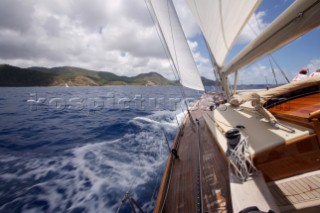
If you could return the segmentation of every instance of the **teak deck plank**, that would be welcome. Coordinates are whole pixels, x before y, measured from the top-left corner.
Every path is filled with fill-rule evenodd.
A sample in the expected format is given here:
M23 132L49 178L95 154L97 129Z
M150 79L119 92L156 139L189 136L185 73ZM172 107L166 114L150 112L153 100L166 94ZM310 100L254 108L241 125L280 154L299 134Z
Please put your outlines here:
M203 119L200 120L201 132L201 150L203 158L202 159L202 171L207 174L202 175L202 179L203 197L212 198L207 200L204 204L204 212L212 212L217 211L218 208L221 213L231 208L230 202L227 202L229 206L227 206L226 201L226 197L230 197L229 194L229 188L227 187L229 184L229 177L226 168L228 168L227 162L223 159L216 143L214 143L213 138L206 125Z
M173 160L172 173L167 168L167 173L171 174L169 183L168 189L162 182L158 196L165 197L163 204L158 198L155 207L155 212L160 212L163 205L163 212L197 212L197 195L199 192L198 175L198 166L199 148L197 130L197 126L192 124L188 118L185 122L184 135L179 138L178 154L180 158ZM201 154L200 163L202 195L203 200L202 201L204 212L231 212L230 192L229 187L228 168L227 163L221 154L219 149L202 117L206 102L207 101L203 100L199 104L198 109L191 111L191 114L194 120L199 118L200 138L200 150ZM167 167L170 166L167 162Z
M316 177L319 175L320 171L312 172L305 174L278 181L272 182L268 184L271 192L276 199L278 205L282 211L285 211L297 209L304 208L308 206L316 206L320 205L320 179Z
M197 157L197 153L192 151L197 149L195 141L196 140L195 135L192 131L186 131L190 128L189 124L184 131L184 135L181 140L178 152L179 159L175 160L173 166L173 171L171 176L171 180L168 191L167 200L170 200L170 202L166 202L164 209L165 212L184 212L188 209L196 209L195 201L196 191L196 179Z

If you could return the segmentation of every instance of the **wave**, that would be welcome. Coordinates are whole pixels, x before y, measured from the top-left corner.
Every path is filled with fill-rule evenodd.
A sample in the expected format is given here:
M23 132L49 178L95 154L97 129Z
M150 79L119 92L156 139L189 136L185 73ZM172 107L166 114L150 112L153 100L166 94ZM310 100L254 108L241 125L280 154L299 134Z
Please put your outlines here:
M132 195L143 208L148 209L152 208L154 190L158 185L168 153L163 131L173 139L177 126L176 119L173 112L157 112L146 117L137 116L127 122L128 127L138 126L140 131L128 132L120 138L113 140L88 143L68 150L61 154L49 158L36 156L31 156L20 158L10 156L0 161L1 166L10 165L11 169L7 168L4 173L0 174L0 178L3 183L0 191L5 192L5 186L12 186L7 188L6 199L0 201L0 211L33 212L66 212L80 211L89 212L113 212L120 206L122 197L129 188Z
M26 102L26 87L14 91L8 90L3 106L17 106L15 107L6 107L0 113L6 121L1 123L0 142L1 155L0 164L0 212L115 212L121 204L121 200L127 191L145 211L152 210L164 168L169 152L165 139L165 135L169 141L173 141L176 131L186 112L181 112L160 108L157 112L153 109L147 110L115 108L106 108L94 111L82 110L57 110L47 105L37 105L37 110L30 109L30 103ZM74 88L72 93L66 94L58 88L34 88L31 92L37 92L38 98L60 97L67 99L74 96L86 99L93 97L105 97L106 93L114 91L119 98L129 96L133 94L140 94L144 97L162 98L163 94L168 94L174 97L180 97L177 88L164 87L162 92L158 94L158 89L151 93L149 89L134 87L102 87L94 91L90 91L86 88ZM121 208L121 212L130 212L130 207L126 202ZM184 109L182 104L176 108Z

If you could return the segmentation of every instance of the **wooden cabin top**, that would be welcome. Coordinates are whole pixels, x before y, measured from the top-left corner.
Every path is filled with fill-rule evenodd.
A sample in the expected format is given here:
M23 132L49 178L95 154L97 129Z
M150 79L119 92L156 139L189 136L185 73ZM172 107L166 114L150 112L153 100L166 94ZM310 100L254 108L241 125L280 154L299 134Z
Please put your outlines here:
M317 94L312 94L305 96L286 101L270 108L268 110L274 114L275 115L279 117L285 118L286 117L294 119L302 120L307 121L311 119L316 118L316 119L320 118L320 93L315 93Z

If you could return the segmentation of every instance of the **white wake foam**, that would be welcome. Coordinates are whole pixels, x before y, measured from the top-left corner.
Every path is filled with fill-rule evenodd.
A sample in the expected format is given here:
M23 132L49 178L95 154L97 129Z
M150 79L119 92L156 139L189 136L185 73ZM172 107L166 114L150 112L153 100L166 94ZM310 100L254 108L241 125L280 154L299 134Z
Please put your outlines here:
M0 178L4 184L10 184L14 185L14 182L25 183L29 183L24 186L12 197L16 197L1 207L0 211L5 210L9 206L17 202L23 203L22 212L39 212L42 206L34 206L27 204L34 200L47 202L46 212L52 212L56 211L60 212L84 209L89 212L114 212L121 203L121 198L128 189L132 189L132 196L146 208L153 203L151 199L154 185L150 183L156 179L167 158L168 152L162 131L174 136L177 126L175 112L156 112L148 117L137 117L127 122L140 127L141 131L126 134L117 140L97 142L83 145L66 151L62 154L50 158L24 157L19 158L11 156L1 160L16 170L0 174ZM149 193L150 201L142 200L138 197L142 192ZM179 113L177 117L180 123L183 117L183 113ZM152 189L145 189L146 186L151 187L152 185Z

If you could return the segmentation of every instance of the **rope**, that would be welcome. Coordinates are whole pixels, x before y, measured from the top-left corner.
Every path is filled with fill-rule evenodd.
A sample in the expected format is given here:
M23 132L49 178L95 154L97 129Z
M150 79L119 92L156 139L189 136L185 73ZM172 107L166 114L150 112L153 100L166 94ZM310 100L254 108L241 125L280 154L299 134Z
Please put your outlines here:
M257 170L254 165L253 162L252 156L249 150L249 145L246 137L241 136L240 142L237 145L234 149L228 147L229 159L229 166L231 171L233 171L234 175L240 179L241 181L245 181L250 177L255 174Z

